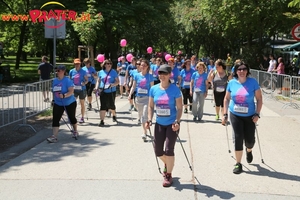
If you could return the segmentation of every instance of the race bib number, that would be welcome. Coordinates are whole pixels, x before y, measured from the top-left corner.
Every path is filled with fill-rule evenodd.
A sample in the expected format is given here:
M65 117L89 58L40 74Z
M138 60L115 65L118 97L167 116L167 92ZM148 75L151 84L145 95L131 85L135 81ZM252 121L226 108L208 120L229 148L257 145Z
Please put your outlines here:
M108 89L110 86L110 84L105 84L104 89Z
M76 90L82 90L82 86L78 85L75 85L74 88Z
M148 90L147 89L139 88L137 89L139 90L137 90L139 94L148 94Z
M171 83L174 83L175 82L174 79L170 79Z
M201 92L200 88L195 88L194 91L197 92Z
M171 110L169 106L170 105L157 105L156 108L156 112L158 116L167 117L169 117L171 114Z
M60 92L62 88L61 86L54 86L53 91L54 92Z
M217 92L224 92L225 91L225 87L223 86L217 86L216 89Z
M126 71L122 69L120 73L123 74L125 74Z
M87 77L91 77L91 74L87 74Z
M234 111L238 113L248 113L248 111L249 109L247 104L235 104L234 107Z
M186 81L184 81L184 86L189 86L190 84L190 82Z

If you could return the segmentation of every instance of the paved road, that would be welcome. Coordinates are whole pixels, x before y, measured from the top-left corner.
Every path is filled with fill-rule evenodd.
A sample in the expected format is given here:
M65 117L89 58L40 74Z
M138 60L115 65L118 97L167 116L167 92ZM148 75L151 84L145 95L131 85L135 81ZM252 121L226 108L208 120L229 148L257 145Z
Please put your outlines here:
M204 123L193 123L191 113L183 115L182 119L180 137L193 171L191 171L178 140L175 149L176 159L173 174L175 182L171 188L162 188L162 177L158 172L151 141L144 143L141 138L141 127L137 125L137 113L133 111L132 116L128 111L129 104L126 99L117 99L118 118L121 123L117 125L110 118L106 119L107 127L98 127L99 120L98 113L94 111L89 112L88 121L79 127L80 138L76 141L70 137L70 132L66 125L62 125L58 144L49 144L44 140L29 150L0 167L0 199L12 200L21 199L112 199L203 199L300 199L300 163L299 154L300 138L299 134L300 126L300 111L291 108L281 109L284 105L272 100L265 100L258 126L258 131L264 163L262 163L257 143L253 151L254 159L252 164L248 164L243 156L244 173L237 175L231 173L235 162L233 153L228 153L226 128L214 119L214 108L209 95L205 102ZM36 137L40 139L51 135L51 128L38 133ZM231 127L228 125L228 132L231 136ZM232 152L232 141L230 136L230 148ZM96 102L92 105L96 108ZM164 167L160 162L160 168Z

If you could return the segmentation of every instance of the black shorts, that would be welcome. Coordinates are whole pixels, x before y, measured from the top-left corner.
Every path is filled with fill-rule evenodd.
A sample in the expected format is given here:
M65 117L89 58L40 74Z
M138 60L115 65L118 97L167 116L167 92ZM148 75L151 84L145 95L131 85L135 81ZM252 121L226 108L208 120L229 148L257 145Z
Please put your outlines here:
M74 90L74 95L76 99L79 95L79 99L81 100L84 100L86 96L86 90Z
M116 109L115 102L116 92L107 93L103 92L102 92L100 96L100 100L101 106L100 110L107 110L109 109L114 110Z
M91 84L91 83L90 81L87 85L86 83L86 87L87 95L88 97L92 96L92 93L95 87L95 84Z
M226 93L226 91L222 92L216 92L214 89L214 95L215 105L216 107L220 107L220 105L223 109L225 95Z

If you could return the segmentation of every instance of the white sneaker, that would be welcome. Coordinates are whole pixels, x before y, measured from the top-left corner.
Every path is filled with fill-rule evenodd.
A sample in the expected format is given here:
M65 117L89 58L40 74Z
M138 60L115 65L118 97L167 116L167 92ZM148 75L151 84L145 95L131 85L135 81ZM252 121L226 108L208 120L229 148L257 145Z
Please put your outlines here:
M53 135L51 137L47 138L47 141L50 143L55 143L59 140Z
M147 141L147 138L145 134L142 134L141 136L144 142Z

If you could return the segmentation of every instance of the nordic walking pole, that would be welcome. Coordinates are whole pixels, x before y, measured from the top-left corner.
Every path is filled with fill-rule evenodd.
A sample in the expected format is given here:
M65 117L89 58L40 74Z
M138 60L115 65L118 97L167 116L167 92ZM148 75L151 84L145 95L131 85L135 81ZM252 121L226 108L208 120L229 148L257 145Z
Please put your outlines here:
M226 132L227 140L228 148L228 152L231 153L229 142L228 131L228 121L226 120L225 124L222 123L222 125L226 127ZM225 117L227 118L227 116Z
M155 156L156 161L158 168L159 173L162 174L161 169L159 164L158 159L156 155L156 154L154 154ZM154 153L155 153L155 147L153 139L151 139L152 145L153 145ZM151 137L152 138L153 138L152 135L150 125L149 126L149 133ZM152 122L148 122L146 123L150 123Z
M64 122L70 130L72 133L73 131L71 127L70 127L63 117L62 118Z
M264 163L264 162L261 149L260 143L259 136L256 126L256 125L255 123L255 128L257 136L258 142L260 153L261 158L261 162Z
M98 90L96 90L95 95L98 109L99 113L100 111L100 109L98 99ZM100 99L100 98L99 97L99 99Z
M185 156L189 166L190 170L193 171L191 165L189 161L186 153L182 144L181 140L179 136L179 131L176 131L177 136L180 143Z

